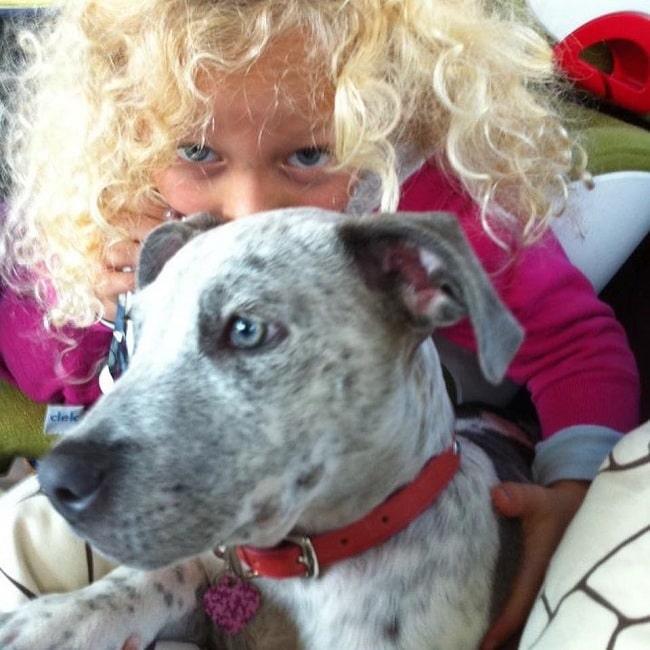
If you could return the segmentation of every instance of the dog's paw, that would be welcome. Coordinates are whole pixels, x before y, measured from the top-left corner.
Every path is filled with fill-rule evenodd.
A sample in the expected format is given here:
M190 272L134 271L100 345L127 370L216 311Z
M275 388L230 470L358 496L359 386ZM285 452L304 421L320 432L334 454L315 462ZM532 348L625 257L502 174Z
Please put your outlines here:
M199 558L175 566L149 572L120 567L98 581L82 589L68 593L43 596L29 602L10 614L0 614L0 650L143 650L158 638L181 638L189 640L202 638L205 616L198 607L197 595L205 589L206 569Z
M25 604L16 611L0 616L0 647L4 650L82 650L86 649L101 650L121 650L129 637L136 633L140 639L141 630L135 630L137 621L129 620L129 616L121 616L98 598L82 598L77 591L75 594L66 594L45 596ZM143 638L142 650L146 645Z

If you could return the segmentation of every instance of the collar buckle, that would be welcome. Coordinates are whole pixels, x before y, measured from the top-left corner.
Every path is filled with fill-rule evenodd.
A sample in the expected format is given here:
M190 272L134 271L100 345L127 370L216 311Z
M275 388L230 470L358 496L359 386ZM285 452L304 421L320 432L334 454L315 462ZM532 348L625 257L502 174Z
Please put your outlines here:
M284 540L298 546L301 550L301 554L298 558L297 561L305 566L305 577L310 578L318 578L320 571L320 566L317 554L310 538L303 535L289 535Z
M242 580L251 580L259 576L256 571L244 567L237 553L237 548L223 545L219 545L213 551L216 557L224 561L227 572Z

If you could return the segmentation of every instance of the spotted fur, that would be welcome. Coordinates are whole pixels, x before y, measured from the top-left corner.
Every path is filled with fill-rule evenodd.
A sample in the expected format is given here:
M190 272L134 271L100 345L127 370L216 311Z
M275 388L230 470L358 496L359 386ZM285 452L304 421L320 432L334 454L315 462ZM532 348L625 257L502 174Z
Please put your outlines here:
M40 466L43 489L74 529L103 553L142 570L127 569L79 593L48 597L18 613L0 632L0 645L7 650L41 650L64 606L71 612L57 638L57 649L118 650L114 629L130 625L148 643L168 624L186 623L213 568L197 562L158 569L204 552L203 562L211 562L209 551L219 544L275 545L291 532L318 533L357 520L416 475L427 459L450 446L455 425L431 331L468 315L478 336L480 365L491 382L500 380L521 340L521 331L495 294L451 215L377 215L354 219L308 208L257 215L196 235L191 223L163 225L146 243L139 272L141 286L131 313L138 339L131 365L115 386ZM489 489L498 480L491 459L479 446L464 439L460 471L432 508L385 544L329 568L318 579L258 580L268 606L278 605L297 627L303 648L322 650L337 648L385 650L467 650L476 646L494 609L503 530L491 507ZM266 618L265 630L283 627L273 615L264 614L239 638L216 637L218 647L290 648L256 627ZM84 622L91 606L102 611L91 623ZM157 250L176 252L164 266ZM24 640L27 629L37 629L40 635Z

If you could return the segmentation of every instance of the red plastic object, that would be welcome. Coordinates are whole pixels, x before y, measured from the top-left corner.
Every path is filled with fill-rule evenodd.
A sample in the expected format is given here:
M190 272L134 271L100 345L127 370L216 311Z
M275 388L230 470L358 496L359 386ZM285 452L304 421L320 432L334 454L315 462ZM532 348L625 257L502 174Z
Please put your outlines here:
M636 12L617 12L598 17L582 25L566 37L554 47L554 53L558 64L573 81L587 90L621 107L641 114L650 112L650 15ZM581 54L588 48L603 43L609 50L612 60L612 69L606 71L598 68L581 58Z

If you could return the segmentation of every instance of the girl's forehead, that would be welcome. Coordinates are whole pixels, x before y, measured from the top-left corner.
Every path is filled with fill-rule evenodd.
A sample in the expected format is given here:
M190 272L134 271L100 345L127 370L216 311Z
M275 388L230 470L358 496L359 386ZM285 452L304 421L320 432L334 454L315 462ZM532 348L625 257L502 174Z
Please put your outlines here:
M269 120L275 115L289 112L297 117L307 118L316 125L331 122L334 100L334 88L323 67L308 53L306 40L294 34L275 39L250 66L241 71L227 73L215 67L204 69L197 83L200 89L215 100L215 107L226 111L231 107L253 116L262 113Z
M327 81L326 64L323 56L320 56L317 44L302 31L291 31L275 37L267 43L256 58L251 62L247 62L234 72L227 73L234 77L247 78L253 80L280 83L298 81L314 83L318 82L323 83Z

